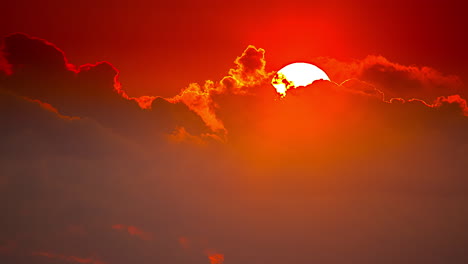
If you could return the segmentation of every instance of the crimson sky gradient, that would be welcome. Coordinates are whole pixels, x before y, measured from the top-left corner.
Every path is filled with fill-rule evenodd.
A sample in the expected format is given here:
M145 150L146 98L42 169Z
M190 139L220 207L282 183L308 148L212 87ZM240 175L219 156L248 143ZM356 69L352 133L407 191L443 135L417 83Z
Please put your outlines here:
M0 19L0 35L19 31L49 40L66 50L71 63L80 64L104 60L110 61L126 74L121 78L124 85L135 95L151 94L172 95L191 82L201 82L207 79L222 77L232 65L232 58L238 55L249 44L266 49L270 70L276 70L290 62L308 60L313 57L326 56L347 60L360 59L368 55L382 55L392 60L408 65L432 66L444 72L467 76L467 59L464 15L465 5L463 1L367 1L271 1L267 3L259 1L134 1L130 3L115 1L57 1L53 0L37 1L18 0L2 2L3 14Z
M468 89L464 3L460 1L223 1L32 1L20 0L1 3L0 107L0 263L57 264L73 263L94 264L160 263L183 264L287 264L376 264L468 264L466 250L468 243ZM294 61L310 62L322 68L331 79L291 90L282 98L270 84L277 70Z

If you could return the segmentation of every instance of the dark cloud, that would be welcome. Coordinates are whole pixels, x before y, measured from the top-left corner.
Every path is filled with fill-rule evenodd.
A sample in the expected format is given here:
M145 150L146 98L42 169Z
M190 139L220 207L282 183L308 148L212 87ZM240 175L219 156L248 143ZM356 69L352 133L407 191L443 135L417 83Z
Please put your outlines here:
M383 92L388 100L395 97L406 99L410 99L417 98L425 101L431 103L439 96L447 96L457 94L466 95L461 80L458 76L445 74L438 71L430 67L414 66L407 66L392 62L381 56L368 56L364 59L347 62L329 58L319 58L315 59L316 63L322 66L332 80L339 83L344 82L350 79L357 79L368 83Z
M41 71L46 72L61 71L65 71L73 67L71 66L66 59L63 52L54 45L42 39L31 37L21 33L17 33L4 37L4 48L3 50L5 58L12 67L14 72L29 71Z
M3 125L0 133L4 141L2 154L5 158L12 157L23 157L31 155L35 157L42 154L51 153L62 156L78 156L93 158L99 158L100 155L109 155L117 152L115 151L121 148L121 144L131 146L130 141L119 136L107 128L90 119L82 119L63 115L59 113L57 109L48 104L35 100L24 98L1 91L0 90L1 110L2 114L0 118ZM73 140L79 136L81 140Z
M182 102L201 117L205 123L212 131L221 135L225 136L227 132L224 126L223 121L218 118L216 113L218 109L216 102L213 101L213 98L221 94L228 94L233 95L250 93L256 87L269 81L268 79L272 74L265 71L266 62L264 57L265 51L249 45L246 50L235 61L235 67L229 70L228 75L223 78L220 82L216 82L209 80L202 85L194 83L185 88L177 95L170 99L171 102Z
M0 51L0 79L4 79L9 73L10 75L12 71L11 66L7 61L4 56L3 51Z
M362 61L359 69L358 76L361 79L373 83L386 94L389 98L394 97L401 97L406 99L419 98L430 102L439 96L445 96L460 92L461 82L459 78L454 76L445 75L432 68L428 67L405 66L395 63L390 62L382 57L378 57L370 56Z
M95 64L88 64L77 67L68 62L63 52L55 46L47 41L22 34L13 34L6 37L4 50L8 61L13 66L14 72L0 83L2 88L15 94L46 103L58 109L62 114L79 117L87 117L95 120L123 135L133 135L143 132L136 138L147 139L148 130L152 131L152 137L172 132L177 126L189 126L192 132L199 134L208 131L204 126L201 120L183 104L170 104L163 99L152 96L130 97L123 89L121 84L118 80L119 73L117 69L108 62L99 62ZM145 131L140 131L144 123ZM141 108L152 108L151 110Z
M271 77L271 73L266 72L265 50L252 46L248 46L241 56L235 60L236 67L230 70L229 75L225 78L232 78L236 81L237 85L237 89L233 90L234 93L246 93L247 88L251 88L259 84L262 84L267 78Z
M135 98L128 95L119 81L119 71L107 62L72 67L58 48L43 40L16 34L7 37L8 59L13 71L0 77L0 138L0 210L6 214L0 220L0 261L6 263L185 263L334 263L467 263L465 249L468 242L467 180L468 144L467 104L463 96L444 92L453 79L424 68L401 66L379 58L342 66L347 82L318 81L307 87L289 90L286 97L280 98L269 83L273 74L267 71L264 50L249 46L235 61L234 66L222 80L190 85L170 99L153 96ZM413 100L409 90L420 95ZM338 68L329 76L339 76ZM326 70L331 64L320 65Z
M158 254L162 251L172 255L181 254L182 258L193 258L177 252L176 233L183 225L183 217L178 214L182 202L177 199L181 192L187 194L194 185L201 189L210 188L219 184L217 179L210 179L216 172L209 172L213 166L205 157L198 158L191 149L156 138L142 146L89 118L71 118L63 115L56 109L37 101L2 92L0 112L2 145L0 153L1 178L0 185L0 209L6 213L0 222L2 227L0 261L7 263L49 263L45 255L35 255L30 252L49 252L53 260L59 262L81 260L93 260L108 263L118 263L124 259L156 262L168 260L167 256ZM196 174L208 173L210 180L205 176L198 177L190 186L181 185L182 178L173 176L182 174L187 165ZM126 235L111 229L116 223L131 223L125 226ZM201 251L195 258L206 259ZM129 235L140 239L128 240ZM195 179L186 178L189 182Z

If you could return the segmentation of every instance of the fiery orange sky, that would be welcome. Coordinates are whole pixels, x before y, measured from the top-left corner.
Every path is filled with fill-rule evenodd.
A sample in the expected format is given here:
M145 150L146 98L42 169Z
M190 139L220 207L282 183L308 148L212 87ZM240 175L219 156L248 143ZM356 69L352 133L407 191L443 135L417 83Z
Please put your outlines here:
M381 1L377 2L369 0L359 1L274 1L231 1L227 3L216 1L134 1L130 4L116 1L80 1L79 5L73 2L53 0L35 1L19 0L2 3L4 14L0 19L0 34L4 35L19 31L49 40L65 50L71 62L78 65L103 60L110 61L123 72L122 81L131 92L139 95L148 94L171 96L189 83L221 78L232 65L232 59L249 44L268 50L269 70L276 70L287 63L325 56L344 60L361 59L369 55L382 55L393 61L409 65L432 66L444 72L467 75L467 66L463 63L467 60L464 15L465 5L463 1Z
M87 1L76 2L19 0L2 3L0 70L0 208L0 263L88 263L95 264L154 263L195 264L266 263L273 264L296 263L362 264L387 263L467 263L468 223L468 105L464 3L460 1L396 1L388 2L358 1L237 1L233 2ZM297 61L315 64L331 78L288 90L285 97L278 94L270 82L280 68Z

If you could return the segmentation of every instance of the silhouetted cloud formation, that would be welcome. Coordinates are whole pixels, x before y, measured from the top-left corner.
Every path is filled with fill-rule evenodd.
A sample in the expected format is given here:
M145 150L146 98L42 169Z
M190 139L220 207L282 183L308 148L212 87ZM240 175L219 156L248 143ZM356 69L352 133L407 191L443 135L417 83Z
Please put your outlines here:
M465 94L462 83L459 77L452 75L446 75L430 67L411 66L407 66L392 62L381 56L368 56L362 60L347 62L340 61L328 58L320 58L316 59L329 74L332 79L343 81L349 79L355 78L373 85L384 93L388 99L395 97L400 97L406 99L411 99L416 98L431 102L440 96L447 96L459 93Z
M286 97L280 98L270 83L273 72L267 69L264 50L249 45L222 79L189 85L171 98L128 95L118 80L120 72L107 61L79 66L70 64L61 50L47 41L22 34L13 34L5 37L5 69L0 77L0 115L2 146L0 150L0 208L4 214L0 221L0 262L5 263L177 263L363 263L466 263L468 182L466 172L468 161L468 108L462 84L456 77L443 74L426 67L405 66L390 62L382 57L370 57L350 63L323 58L315 59L335 82L319 81L307 87L288 90Z
M18 95L49 104L58 109L65 115L71 115L91 118L124 134L133 134L140 129L139 124L146 123L146 129L150 129L155 133L162 131L167 134L178 125L183 125L187 122L198 134L204 130L203 125L194 114L187 109L185 105L177 105L169 104L163 99L153 100L157 97L144 96L139 98L129 97L122 89L118 79L118 71L109 62L102 62L77 66L68 63L64 53L52 44L40 39L29 37L23 34L13 34L5 38L5 50L6 58L15 70L2 83L2 87ZM148 108L153 107L152 111L144 111L138 106L143 104ZM154 119L159 119L159 122L150 122Z

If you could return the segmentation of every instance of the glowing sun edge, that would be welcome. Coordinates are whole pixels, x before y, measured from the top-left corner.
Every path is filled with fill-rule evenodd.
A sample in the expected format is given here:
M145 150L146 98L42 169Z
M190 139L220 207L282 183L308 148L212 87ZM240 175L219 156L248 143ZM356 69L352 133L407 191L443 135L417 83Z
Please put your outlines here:
M318 80L326 80L330 81L328 75L321 69L315 65L308 63L301 62L297 62L288 65L279 70L274 76L271 83L275 88L278 94L280 94L282 98L286 96L286 91L291 88L304 87L313 83ZM293 80L288 80L285 74L280 71L285 71L289 72L289 79L293 78L299 81L297 87ZM308 80L303 77L305 76L310 76ZM291 70L295 72L295 74L291 74Z

